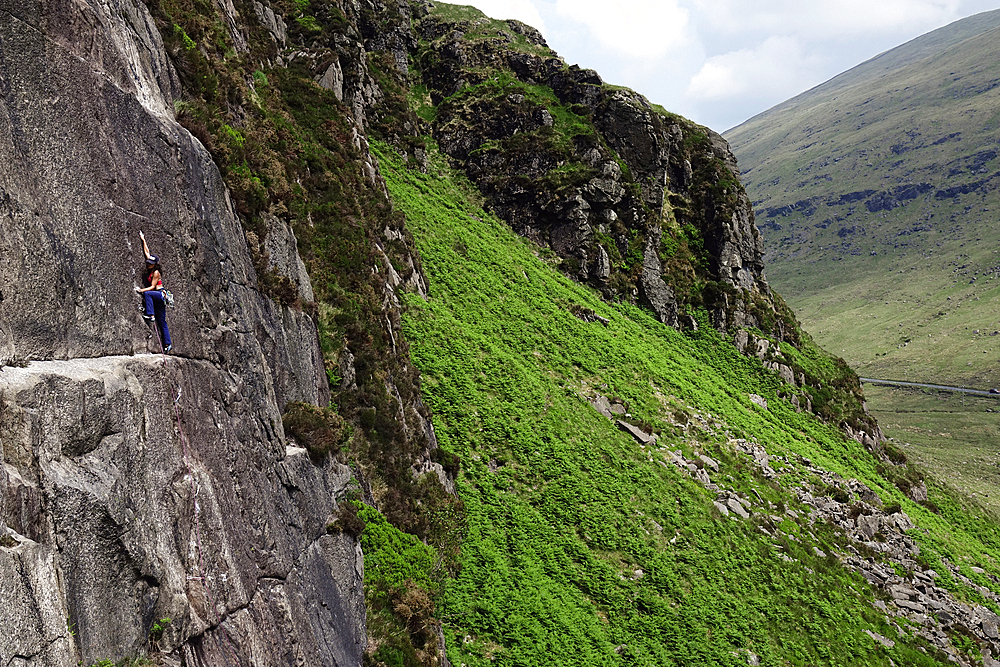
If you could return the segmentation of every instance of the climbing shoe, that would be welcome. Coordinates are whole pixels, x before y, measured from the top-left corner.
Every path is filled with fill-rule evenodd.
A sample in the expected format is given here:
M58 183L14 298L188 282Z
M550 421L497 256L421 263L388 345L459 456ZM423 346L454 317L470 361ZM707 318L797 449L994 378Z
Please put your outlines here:
M173 344L169 345L164 349L164 353L171 353L172 349L172 345Z
M148 322L153 322L155 318L154 317L153 315L142 314L142 318Z

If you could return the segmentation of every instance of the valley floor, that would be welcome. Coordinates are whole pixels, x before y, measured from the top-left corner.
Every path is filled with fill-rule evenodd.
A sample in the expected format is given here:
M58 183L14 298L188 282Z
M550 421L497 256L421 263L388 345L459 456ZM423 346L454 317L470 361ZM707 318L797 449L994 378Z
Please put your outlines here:
M999 517L1000 514L1000 396L969 396L938 391L865 385L865 391L870 411L878 420L885 434L903 445L908 455L944 484L964 494Z

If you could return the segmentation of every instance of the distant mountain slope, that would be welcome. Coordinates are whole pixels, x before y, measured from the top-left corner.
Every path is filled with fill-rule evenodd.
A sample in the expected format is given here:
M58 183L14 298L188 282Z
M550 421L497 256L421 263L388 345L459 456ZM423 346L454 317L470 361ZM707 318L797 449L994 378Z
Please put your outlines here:
M727 136L743 136L743 129L757 126L758 119L767 120L779 113L796 108L803 103L813 105L824 96L831 96L860 82L865 82L883 75L892 73L904 66L937 56L944 50L996 28L1000 21L1000 9L979 14L946 26L878 55L835 77L754 117L737 127L725 132Z
M942 380L986 386L997 370L996 303L1000 262L995 253L1000 232L995 222L1000 181L1000 74L994 65L1000 58L1000 11L991 11L949 25L885 53L726 132L743 172L743 181L755 207L757 222L764 236L769 278L823 345L839 353L863 374Z

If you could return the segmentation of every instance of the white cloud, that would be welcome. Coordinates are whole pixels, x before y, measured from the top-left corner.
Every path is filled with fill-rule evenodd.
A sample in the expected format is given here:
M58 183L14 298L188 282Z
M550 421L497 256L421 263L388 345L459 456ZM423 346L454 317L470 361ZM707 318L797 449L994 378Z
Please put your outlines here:
M560 17L583 23L604 48L613 50L628 57L645 58L661 56L689 43L692 38L689 22L689 12L673 0L556 0L556 10Z
M815 69L821 60L804 54L799 39L791 36L775 36L768 38L755 49L744 49L708 58L689 83L685 95L696 102L713 102L726 100L751 98L762 99L777 96L779 100L792 95L806 88L815 75Z
M896 31L923 30L928 26L942 25L958 17L961 0L805 0L758 0L750 4L744 0L692 0L696 10L710 30L734 35L760 32L769 33L780 32L818 39L847 39Z
M530 0L467 0L469 4L480 10L489 17L502 20L515 19L537 29L542 32L544 37L546 28L544 20L534 3Z

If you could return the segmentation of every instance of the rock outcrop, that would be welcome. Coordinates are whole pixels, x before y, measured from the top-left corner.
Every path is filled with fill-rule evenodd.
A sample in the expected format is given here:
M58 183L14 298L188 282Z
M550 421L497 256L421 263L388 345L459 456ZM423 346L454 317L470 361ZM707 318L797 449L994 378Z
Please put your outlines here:
M949 662L960 665L1000 665L992 656L1000 655L1000 618L985 605L965 601L956 591L960 586L990 604L998 604L1000 597L988 587L972 580L970 576L994 586L1000 582L977 565L964 569L943 557L937 572L921 559L920 545L911 535L916 526L899 505L885 505L877 493L857 479L847 479L816 466L805 458L771 454L759 443L727 436L725 449L744 465L751 467L765 480L791 485L790 480L807 471L818 483L802 485L795 493L797 508L773 505L759 494L735 493L726 467L695 450L689 459L681 450L637 437L652 464L676 468L715 495L711 503L721 518L755 522L760 530L771 537L782 561L796 562L787 552L791 542L806 547L817 557L836 559L840 565L861 576L886 599L875 599L873 604L902 638L914 634L942 653ZM814 531L816 526L834 527L846 540L833 554L821 550ZM705 432L721 434L717 423L714 428L703 415L695 413L690 421ZM963 653L952 640L958 634L975 639L975 652ZM894 645L891 639L866 630L872 639L888 647ZM608 417L607 399L600 396L592 404ZM946 577L952 584L946 588L940 581ZM787 531L789 522L797 527Z
M852 373L844 373L839 380L840 386L838 413L830 405L830 394L823 391L823 380L805 372L801 367L782 352L782 344L759 337L745 329L738 329L733 338L734 345L745 356L758 359L765 368L779 376L785 384L785 388L778 392L778 397L788 401L797 411L811 412L828 421L838 417L842 431L849 437L859 442L878 459L889 460L880 446L886 439L878 423L868 412L858 377ZM823 401L822 405L813 403L814 396ZM766 402L761 406L766 409Z
M248 244L216 165L201 143L172 119L179 86L145 6L125 0L91 4L55 0L12 5L0 10L0 317L6 368L0 369L0 581L5 601L0 610L0 663L7 665L72 665L159 651L165 664L359 664L366 642L361 552L354 538L326 531L351 476L347 467L330 462L319 468L282 433L281 414L290 400L325 405L330 396L314 322L305 312L277 304L261 293ZM167 312L177 356L161 357L137 311L134 290L142 260L140 229L160 259L166 285L177 297L177 308ZM270 256L283 267L301 267L292 235L275 233L268 241ZM301 298L312 293L303 272L295 271ZM170 617L166 630L151 643L153 623Z
M563 270L614 299L640 300L664 323L678 327L684 309L707 305L719 330L763 323L747 304L755 299L773 309L763 270L761 237L754 224L751 204L740 184L736 161L721 135L655 108L635 92L607 86L595 71L567 65L536 36L519 33L513 25L487 20L451 22L431 13L414 23L421 42L414 56L419 76L437 109L430 127L439 146L480 188L489 206L518 233L552 249L562 260ZM708 281L726 286L708 293L696 284Z
M7 548L0 550L0 581L7 603L0 615L0 655L6 664L69 665L141 655L157 647L168 665L279 664L293 659L310 664L359 664L365 641L362 555L356 541L345 534L327 535L327 525L352 474L345 465L314 466L306 451L282 440L276 404L260 404L239 378L205 361L141 355L37 362L3 372L0 436L4 446L0 502ZM172 619L155 647L148 645L152 625L163 618Z

